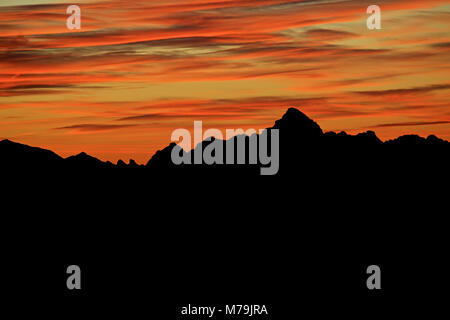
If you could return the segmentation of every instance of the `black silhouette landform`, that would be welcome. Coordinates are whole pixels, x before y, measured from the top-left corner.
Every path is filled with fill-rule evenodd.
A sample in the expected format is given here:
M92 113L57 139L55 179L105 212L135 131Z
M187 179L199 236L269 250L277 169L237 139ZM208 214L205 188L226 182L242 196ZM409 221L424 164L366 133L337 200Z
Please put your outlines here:
M261 164L248 164L249 136L237 136L223 143L223 154L227 153L227 144L233 140L236 152L237 139L245 138L246 164L193 164L195 149L188 153L192 164L174 165L171 158L172 149L180 147L174 143L155 153L145 165L139 165L134 161L104 162L83 152L77 155L63 158L51 151L24 145L5 140L0 142L0 171L10 193L22 200L24 193L40 202L43 194L53 202L70 202L85 203L90 212L117 211L120 206L125 211L150 206L142 203L147 199L153 203L162 203L167 209L177 211L192 207L192 202L201 207L199 211L203 214L226 208L231 212L276 212L296 208L302 212L311 208L330 213L329 223L338 217L342 223L343 216L336 212L348 212L370 219L368 212L389 221L388 225L410 221L412 216L405 220L398 218L418 210L424 214L443 210L432 208L448 197L450 143L433 135L424 138L417 135L406 135L383 143L372 130L351 136L345 133L323 132L319 125L296 108L290 108L270 129L279 129L279 169L276 175L261 176ZM214 138L195 146L204 149L213 142ZM93 209L89 203L95 203L102 208ZM308 213L307 217L318 218ZM238 157L234 151L235 163Z
M314 175L368 175L400 172L407 174L409 169L412 175L430 173L446 168L449 162L450 143L433 135L424 138L417 135L406 135L383 142L372 131L351 135L345 133L323 132L319 125L297 109L291 108L269 129L280 129L280 162L278 176L298 174L309 176ZM239 164L233 165L207 164L176 165L172 163L171 154L173 148L181 148L174 143L155 153L145 165L138 165L133 159L127 164L120 159L117 164L102 161L84 153L64 158L49 150L32 147L3 139L0 143L0 169L5 172L24 171L34 171L50 173L63 171L67 174L107 170L111 173L127 170L138 170L156 175L179 174L204 174L246 175L260 175L259 165ZM246 162L248 163L249 138L246 136ZM195 148L204 148L212 141L205 141ZM223 144L225 155L227 141ZM193 149L190 153L193 162ZM234 136L235 146L238 138Z
M378 207L379 212L396 211L402 215L413 209L405 207L417 202L413 210L418 210L421 202L425 213L441 199L445 199L448 188L450 155L450 143L433 135L424 138L417 135L406 135L383 143L372 130L351 136L345 133L323 132L319 125L297 109L291 107L268 131L279 128L279 171L274 175L261 176L262 163L249 164L249 142L251 138L247 136L237 136L223 143L223 152L225 156L228 144L233 141L236 152L237 139L245 139L246 164L194 164L195 149L188 152L192 164L173 165L171 155L173 148L182 149L174 143L155 153L144 166L133 161L104 162L83 152L77 155L63 158L51 151L32 147L6 140L0 141L0 173L11 194L20 198L25 190L38 199L40 194L53 195L55 201L76 196L81 202L100 196L105 198L105 205L113 206L107 198L112 197L131 207L145 198L171 203L174 199L180 199L180 204L187 208L192 201L199 201L212 207L219 197L234 199L244 206L238 210L254 211L256 207L276 211L294 201L301 200L301 204L294 204L303 210L307 206L316 205L325 206L327 212L335 212L344 207L354 210L373 210ZM215 138L195 146L204 150ZM231 206L234 201L223 203ZM356 202L362 207L355 209ZM235 163L238 155L234 151Z
M447 267L445 245L447 237L448 192L450 143L432 135L426 138L411 134L383 142L371 131L354 135L322 131L318 124L297 109L291 108L271 127L280 130L280 160L278 173L273 176L260 176L260 165L174 165L171 160L172 148L180 148L174 143L155 153L145 165L120 161L116 164L101 161L84 153L64 159L53 152L4 140L0 142L0 168L2 183L6 190L2 192L2 216L15 222L4 223L10 235L5 248L13 248L13 255L27 260L18 264L24 275L42 261L40 283L33 285L56 293L60 285L56 280L53 288L48 282L54 276L45 266L85 263L90 271L90 292L121 305L125 294L134 301L143 297L136 288L151 290L165 301L204 301L210 297L248 301L283 301L278 311L297 314L300 299L304 310L331 312L350 304L362 310L374 310L381 307L381 300L363 299L368 294L365 285L367 265L379 264L383 271L383 296L390 295L397 304L397 298L408 294L408 305L421 304L423 293L434 295L434 285L440 282ZM29 277L13 277L13 286L20 294L29 289ZM118 273L123 281L112 281ZM196 148L205 148L211 140ZM274 319L290 318L273 315Z

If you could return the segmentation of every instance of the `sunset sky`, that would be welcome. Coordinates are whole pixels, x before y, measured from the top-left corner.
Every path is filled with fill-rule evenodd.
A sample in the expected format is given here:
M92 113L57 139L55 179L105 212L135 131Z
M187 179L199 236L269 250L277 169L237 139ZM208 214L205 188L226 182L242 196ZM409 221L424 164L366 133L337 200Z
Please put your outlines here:
M103 160L133 159L144 164L155 151L169 145L172 131L178 128L192 129L194 120L203 120L204 127L225 128L264 128L270 126L290 107L296 107L319 123L324 131L345 131L352 133L373 130L383 141L406 133L433 134L450 141L450 1L426 0L389 0L353 1L331 0L290 1L272 0L132 0L57 1L53 0L0 0L0 138L50 149L65 157L84 151ZM381 6L382 30L368 30L366 8L372 4ZM68 30L66 9L72 3L81 7L81 30Z

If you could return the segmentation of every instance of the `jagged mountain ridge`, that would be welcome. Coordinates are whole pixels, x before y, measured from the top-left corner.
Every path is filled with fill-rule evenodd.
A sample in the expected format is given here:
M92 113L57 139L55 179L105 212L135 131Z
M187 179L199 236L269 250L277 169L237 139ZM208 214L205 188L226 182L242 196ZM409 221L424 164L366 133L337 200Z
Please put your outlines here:
M450 143L433 135L424 138L417 135L404 135L392 140L382 142L372 130L354 135L349 135L344 132L337 133L333 132L324 133L318 124L296 108L289 108L282 118L275 121L274 126L268 129L280 129L280 154L285 156L284 164L289 163L289 166L304 159L306 155L310 156L314 159L313 153L320 153L321 157L338 152L349 152L359 150L378 152L383 149L398 153L421 152L424 148L445 150L446 156L450 147ZM3 139L0 143L0 164L4 167L17 167L42 168L48 167L59 169L65 168L86 169L142 168L165 169L175 167L171 162L170 155L174 147L179 148L175 143L171 143L165 148L156 152L145 166L136 164L133 159L127 164L120 159L116 165L108 161L104 162L83 152L77 155L68 157L64 159L52 151L33 147ZM212 141L203 141L203 148Z

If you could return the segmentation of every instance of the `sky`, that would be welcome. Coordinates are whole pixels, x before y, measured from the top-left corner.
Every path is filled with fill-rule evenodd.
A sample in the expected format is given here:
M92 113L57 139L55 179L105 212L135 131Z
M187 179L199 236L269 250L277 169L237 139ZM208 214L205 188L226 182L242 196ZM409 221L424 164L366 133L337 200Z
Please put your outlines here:
M140 163L146 163L153 153L169 144L172 131L178 128L193 129L193 121L203 121L203 128L257 129L269 127L290 107L296 107L313 119L326 131L345 131L353 134L373 129L383 141L405 134L436 135L450 141L450 0L379 0L363 1L327 0L292 1L268 0L183 0L146 1L100 0L83 1L21 0L0 0L0 138L50 149L65 157L84 151L103 160L134 159ZM381 7L381 30L368 30L366 23L368 6L373 4ZM81 30L69 30L66 25L68 6L74 4L81 8Z

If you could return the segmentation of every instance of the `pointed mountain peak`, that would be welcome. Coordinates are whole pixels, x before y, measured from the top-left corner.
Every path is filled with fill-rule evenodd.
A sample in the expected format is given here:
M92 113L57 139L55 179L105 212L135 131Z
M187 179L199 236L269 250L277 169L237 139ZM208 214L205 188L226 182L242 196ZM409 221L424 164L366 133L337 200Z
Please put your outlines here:
M288 109L282 117L281 119L286 121L287 120L297 121L301 120L305 121L306 120L310 120L309 117L299 110L291 107L291 108Z
M323 132L319 125L299 110L295 108L289 108L286 112L281 119L276 121L273 129L280 129L293 132L296 132L296 135L305 136L319 136L323 134Z
M0 144L4 146L18 147L23 148L35 148L21 143L15 142L8 139L5 139L0 141ZM42 148L37 148L35 149L40 149ZM44 150L43 148L42 150Z
M125 167L127 166L125 162L122 160L120 159L118 160L116 165L119 167Z
M95 161L102 162L102 161L84 152L80 152L79 154L71 156L70 156L65 160L69 160L86 161L90 161L94 160Z
M97 160L95 157L91 156L84 152L80 152L79 154L68 157L67 159L71 159L86 160L96 159Z

